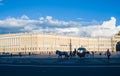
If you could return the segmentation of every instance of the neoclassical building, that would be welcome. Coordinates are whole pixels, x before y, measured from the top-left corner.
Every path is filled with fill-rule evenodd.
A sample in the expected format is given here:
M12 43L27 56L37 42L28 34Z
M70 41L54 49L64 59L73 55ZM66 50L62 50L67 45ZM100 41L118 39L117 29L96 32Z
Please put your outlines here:
M41 54L45 54L50 52L54 54L56 50L67 51L69 52L71 48L72 52L75 48L76 49L80 47L84 47L87 48L88 51L95 51L99 52L103 51L103 52L107 50L108 49L110 49L112 51L116 51L116 46L117 44L120 40L120 35L116 35L112 37L108 38L102 37L90 38L92 37L77 37L73 36L56 34L50 33L36 33L31 32L27 33L23 33L9 34L1 34L0 37L0 54L2 54L4 52L12 53L13 54L24 53L26 54L30 52L33 53Z

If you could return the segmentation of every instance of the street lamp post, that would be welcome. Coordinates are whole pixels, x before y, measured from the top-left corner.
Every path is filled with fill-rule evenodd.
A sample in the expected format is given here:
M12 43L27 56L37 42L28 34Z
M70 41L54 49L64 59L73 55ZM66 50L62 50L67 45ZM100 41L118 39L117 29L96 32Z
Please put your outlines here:
M70 56L72 56L72 49L71 38L70 40L70 46L69 44L70 48Z
M98 38L98 52L99 50L99 36Z
M32 33L30 34L31 36L30 35L31 39L31 49L30 50L32 54Z

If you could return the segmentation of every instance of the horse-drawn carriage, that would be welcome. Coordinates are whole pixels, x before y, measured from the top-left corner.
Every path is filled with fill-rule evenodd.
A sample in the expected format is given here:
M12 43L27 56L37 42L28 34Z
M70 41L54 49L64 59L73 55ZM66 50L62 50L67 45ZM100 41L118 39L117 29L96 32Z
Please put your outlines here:
M80 47L79 49L78 47L77 55L80 57L86 57L84 56L88 53L86 49L87 48Z
M81 59L81 57L85 57L86 53L87 55L88 53L86 49L86 48L81 47L79 48L76 50L76 49L72 52L72 56L76 56L76 55L80 57ZM66 59L67 58L69 57L69 56L68 52L60 51L61 50L56 50L56 54L59 55L57 56L62 58L63 55Z

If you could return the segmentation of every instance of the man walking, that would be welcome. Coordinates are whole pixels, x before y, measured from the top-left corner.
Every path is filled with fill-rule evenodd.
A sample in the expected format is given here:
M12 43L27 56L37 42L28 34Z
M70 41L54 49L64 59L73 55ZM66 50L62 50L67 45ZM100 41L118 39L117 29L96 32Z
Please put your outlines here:
M109 61L111 54L108 48L105 54L105 56L106 54Z

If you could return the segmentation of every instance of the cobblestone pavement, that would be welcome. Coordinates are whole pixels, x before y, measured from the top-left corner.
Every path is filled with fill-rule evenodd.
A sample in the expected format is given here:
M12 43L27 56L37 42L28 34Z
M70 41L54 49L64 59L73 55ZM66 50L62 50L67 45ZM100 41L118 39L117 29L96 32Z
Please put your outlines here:
M99 54L95 54L94 57L94 59L92 55L91 55L85 58L80 58L76 56L77 57L63 58L58 58L58 56L56 55L50 55L52 56L46 55L42 55L20 56L10 56L0 57L0 75L5 76L25 76L23 75L32 76L42 76L40 75L47 76L55 76L59 74L59 76L72 76L76 75L87 76L105 76L103 75L110 76L119 76L120 64L120 55L119 53L117 54L112 54L110 60L108 60L106 56L104 54L100 55Z
M47 64L51 64L49 65L54 64L66 64L64 65L73 64L75 65L84 64L82 65L87 64L106 64L104 65L111 64L116 64L114 65L120 64L120 54L119 53L115 54L112 54L110 60L108 60L106 56L104 54L100 55L99 54L95 54L93 58L93 55L89 55L88 57L84 58L80 58L76 56L77 57L63 58L65 57L61 58L57 58L59 57L57 55L53 55L49 56L50 55L34 55L28 56L30 55L22 56L10 56L0 57L0 64L37 64L35 65L39 64L43 64L41 65Z
M83 64L81 65L88 64L106 64L104 65L111 64L116 64L114 65L120 64L120 58L112 58L109 60L106 58L68 58L70 59L61 58L63 59L59 58L0 58L0 64L36 64L34 65L43 64L41 65L47 64L51 64L49 65L54 64L66 64L64 65L72 64L76 65Z

